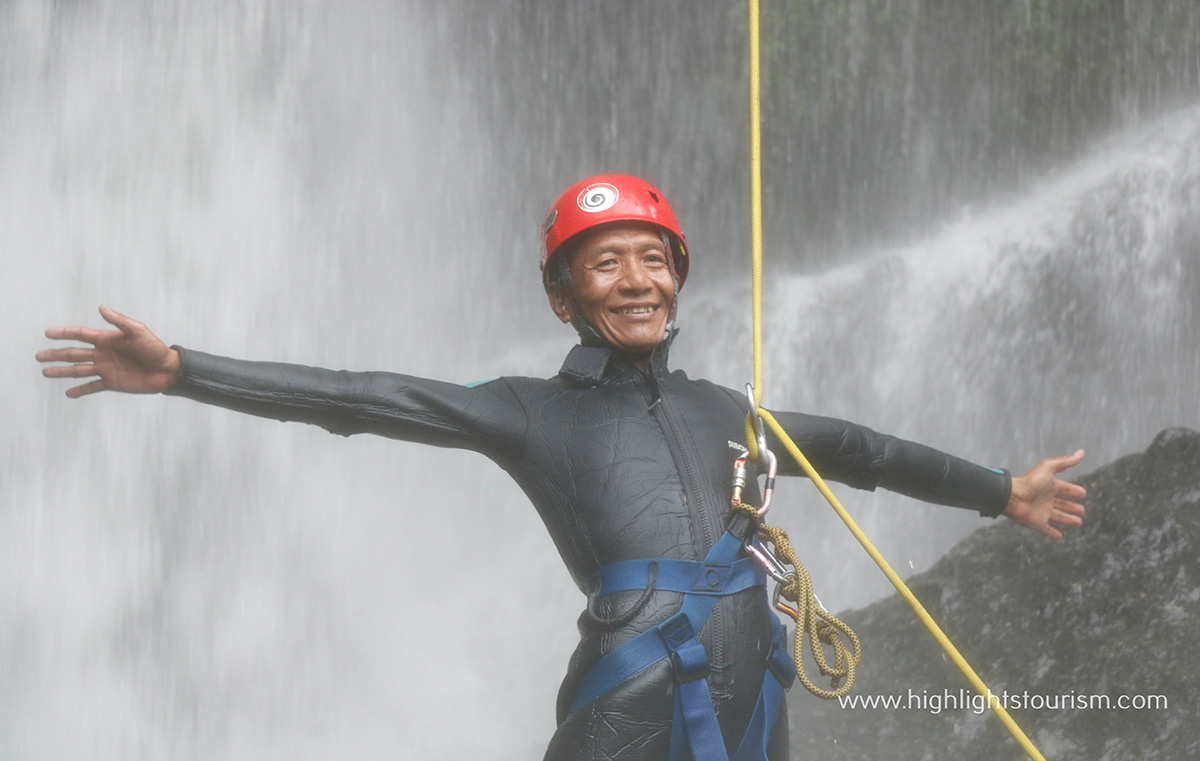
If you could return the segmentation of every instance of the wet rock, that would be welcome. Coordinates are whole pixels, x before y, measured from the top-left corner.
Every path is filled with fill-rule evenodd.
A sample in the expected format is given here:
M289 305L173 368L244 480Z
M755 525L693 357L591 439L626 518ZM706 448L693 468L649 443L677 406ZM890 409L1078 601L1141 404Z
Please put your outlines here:
M909 585L967 659L1047 758L1059 761L1107 759L1192 759L1200 749L1200 578L1200 432L1168 428L1143 453L1124 457L1078 480L1089 489L1087 523L1056 544L1003 520L966 537L928 571L912 578ZM899 596L843 614L862 640L864 654L853 695L858 707L815 698L798 686L790 694L793 758L808 758L818 751L827 759L1020 759L1026 754L944 654Z

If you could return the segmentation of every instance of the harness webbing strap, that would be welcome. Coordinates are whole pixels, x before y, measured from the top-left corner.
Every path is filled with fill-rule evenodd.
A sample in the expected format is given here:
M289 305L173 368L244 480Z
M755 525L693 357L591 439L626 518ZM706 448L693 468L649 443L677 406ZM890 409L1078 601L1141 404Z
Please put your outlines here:
M652 561L658 567L653 589L660 591L669 591L690 594L721 596L735 593L765 583L765 575L761 567L750 558L743 558L732 563L720 563L663 559ZM624 591L644 591L650 584L649 562L644 559L614 563L601 569L593 576L593 587L597 597Z
M682 761L689 758L701 761L727 761L728 757L706 678L709 671L707 653L697 637L698 631L688 631L688 639L671 651L671 659L676 681L671 747L669 753L669 761Z
M768 666L750 722L732 761L761 761L765 756L765 750L782 704L784 693L795 680L796 671L794 662L788 652L786 629L776 617L772 617L773 638L771 655L768 659Z
M580 683L568 715L573 714L580 708L670 655L671 651L665 643L664 634L669 634L670 625L678 626L679 614L658 626L646 631L607 654L596 663ZM686 593L680 613L684 615L695 633L704 626L716 602L717 596ZM742 543L727 531L711 549L703 563L732 563Z
M735 559L743 543L727 530L702 561L641 560L616 563L599 570L594 581L599 594L646 589L650 581L650 563L656 565L654 590L681 592L684 596L680 611L663 623L644 632L603 656L587 673L578 688L568 716L664 659L670 659L676 683L670 761L729 761L707 681L709 666L708 656L698 637L719 598L765 584L764 571L748 558ZM737 761L764 761L767 741L779 712L783 693L791 683L794 666L786 646L786 629L772 616L772 648L761 691L748 728L734 756Z

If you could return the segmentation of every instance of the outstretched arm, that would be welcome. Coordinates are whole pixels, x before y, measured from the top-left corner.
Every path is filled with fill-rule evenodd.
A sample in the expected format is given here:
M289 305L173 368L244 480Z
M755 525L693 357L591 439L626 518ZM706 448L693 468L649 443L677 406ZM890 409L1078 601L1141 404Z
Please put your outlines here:
M97 378L66 391L73 398L104 390L143 393L164 392L262 417L315 424L342 435L369 433L443 446L475 450L507 463L522 452L528 420L524 405L504 379L471 387L394 373L334 371L292 364L238 360L167 346L143 324L102 305L100 314L118 330L100 330L82 327L55 327L45 331L48 338L81 341L92 346L43 350L36 355L40 362L61 362L69 364L44 368L46 377Z
M99 312L104 319L118 330L105 330L82 327L52 327L44 333L50 339L82 341L92 347L70 347L44 350L36 353L38 362L64 362L69 364L43 368L43 376L51 378L81 378L98 376L95 380L67 389L66 396L74 398L105 390L133 393L158 393L170 388L178 378L180 366L179 352L172 350L142 323L102 305Z
M1022 477L1013 477L1011 495L1003 514L1014 522L1037 531L1055 541L1062 539L1062 532L1052 524L1062 527L1077 527L1082 525L1085 507L1075 501L1086 497L1086 490L1081 486L1056 478L1057 474L1078 464L1085 457L1082 449L1070 455L1044 459Z
M1002 513L1011 498L1011 481L1008 472L980 466L924 445L879 433L867 427L836 419L781 411L776 417L823 478L867 490L882 488L930 503L978 510L984 517L994 517ZM802 475L798 468L786 457L780 464L780 474ZM774 437L768 434L768 444L775 447Z
M1057 474L1078 464L1085 457L1082 449L1070 455L1042 460L1024 476L1010 477L1007 472L982 467L925 446L878 433L870 429L844 421L794 413L774 413L823 477L859 488L872 489L880 487L929 502L979 510L987 518L1001 514L1056 541L1062 538L1061 529L1082 526L1085 507L1076 501L1087 496L1084 487L1056 478ZM780 463L780 473L799 475L786 461ZM768 443L775 443L769 434Z

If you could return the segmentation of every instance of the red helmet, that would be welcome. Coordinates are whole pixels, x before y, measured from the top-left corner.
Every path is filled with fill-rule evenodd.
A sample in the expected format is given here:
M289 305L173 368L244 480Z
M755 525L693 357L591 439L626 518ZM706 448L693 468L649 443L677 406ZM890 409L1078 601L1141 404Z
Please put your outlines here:
M608 174L594 176L578 182L566 189L552 204L542 225L541 269L545 278L546 266L568 241L589 230L606 223L627 221L651 223L670 235L674 273L681 288L686 279L688 268L688 257L685 239L676 217L665 197L653 186L641 179L627 175Z

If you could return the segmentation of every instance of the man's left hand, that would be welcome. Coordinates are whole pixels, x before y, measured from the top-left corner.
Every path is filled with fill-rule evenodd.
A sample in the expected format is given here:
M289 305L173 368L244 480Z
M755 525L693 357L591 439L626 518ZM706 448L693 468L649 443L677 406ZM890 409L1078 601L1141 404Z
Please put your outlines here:
M1055 541L1062 539L1062 533L1055 525L1065 528L1082 526L1085 507L1076 501L1086 496L1086 490L1081 486L1056 478L1058 474L1082 462L1085 452L1081 449L1070 455L1044 459L1023 476L1013 478L1011 496L1003 514L1014 522L1037 531Z

